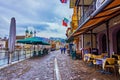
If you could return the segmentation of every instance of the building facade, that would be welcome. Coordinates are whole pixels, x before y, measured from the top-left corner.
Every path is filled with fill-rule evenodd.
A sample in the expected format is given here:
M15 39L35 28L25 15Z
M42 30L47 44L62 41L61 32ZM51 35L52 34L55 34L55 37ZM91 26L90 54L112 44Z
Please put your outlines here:
M93 50L91 49L97 49L97 54L106 53L108 53L109 58L113 53L120 55L120 1L118 0L76 0L73 8L73 12L75 9L77 10L76 12L78 13L72 12L74 13L72 14L77 16L77 21L78 23L76 29L72 30L71 29L71 33L68 37L68 41L69 40L72 38L74 38L75 39L71 42L77 45L76 49L79 50L83 50L82 54L83 53L85 53L84 50L86 49L90 49L89 53L94 53L92 52ZM71 25L72 29L76 26L72 25ZM73 23L73 18L72 21Z

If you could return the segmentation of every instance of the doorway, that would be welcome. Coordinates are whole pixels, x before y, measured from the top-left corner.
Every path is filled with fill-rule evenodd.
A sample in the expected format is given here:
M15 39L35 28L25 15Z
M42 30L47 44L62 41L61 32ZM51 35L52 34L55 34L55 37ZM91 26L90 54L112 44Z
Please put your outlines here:
M107 46L106 41L106 37L105 33L102 37L102 53L106 53L107 51Z

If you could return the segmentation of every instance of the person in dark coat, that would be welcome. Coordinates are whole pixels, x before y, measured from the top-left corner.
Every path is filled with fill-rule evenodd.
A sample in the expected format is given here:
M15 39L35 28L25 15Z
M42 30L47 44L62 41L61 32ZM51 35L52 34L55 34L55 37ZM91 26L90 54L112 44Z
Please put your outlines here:
M63 48L64 53L64 55L66 51L66 47Z
M61 55L63 52L63 48L61 46L60 51L61 49Z

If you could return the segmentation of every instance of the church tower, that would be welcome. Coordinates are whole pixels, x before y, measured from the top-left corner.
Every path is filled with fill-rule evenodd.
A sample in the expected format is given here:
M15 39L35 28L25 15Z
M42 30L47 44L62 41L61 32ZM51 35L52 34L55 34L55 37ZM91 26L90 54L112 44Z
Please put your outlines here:
M29 31L30 30L26 29L25 34L25 38L28 38L29 36Z
M30 37L33 37L33 32L31 30L30 35Z

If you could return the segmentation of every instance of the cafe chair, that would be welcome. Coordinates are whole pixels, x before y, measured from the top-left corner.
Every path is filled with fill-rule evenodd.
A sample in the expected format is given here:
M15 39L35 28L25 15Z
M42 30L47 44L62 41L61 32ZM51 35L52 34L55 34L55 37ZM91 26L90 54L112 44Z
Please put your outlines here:
M114 71L115 73L115 58L106 58L104 62L103 63L103 70L107 70L107 68L109 73L111 71L108 69L112 68Z
M98 65L98 68L101 67L102 63L103 62L97 59L102 59L103 57L103 55L94 55L94 58L93 63L95 67L96 70Z
M94 59L95 61L95 55L93 54L89 54L88 57L87 62L91 67L93 64Z

